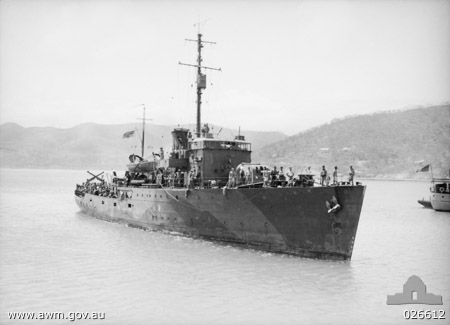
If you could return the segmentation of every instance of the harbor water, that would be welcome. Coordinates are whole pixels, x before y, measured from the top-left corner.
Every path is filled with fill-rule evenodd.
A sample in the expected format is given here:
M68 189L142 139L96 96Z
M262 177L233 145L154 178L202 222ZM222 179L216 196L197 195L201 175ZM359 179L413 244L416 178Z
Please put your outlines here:
M367 188L352 259L348 262L321 261L255 251L228 245L140 230L91 218L80 213L73 197L75 185L87 179L86 171L0 169L0 324L279 324L450 324L450 214L421 207L416 201L427 195L429 184L421 182L363 181ZM427 287L427 292L442 296L444 305L387 305L387 296L402 292L406 280L413 275L419 276ZM443 310L445 319L405 320L405 310ZM66 319L56 319L43 321L11 319L11 313L64 313ZM81 319L82 313L99 313L102 319Z

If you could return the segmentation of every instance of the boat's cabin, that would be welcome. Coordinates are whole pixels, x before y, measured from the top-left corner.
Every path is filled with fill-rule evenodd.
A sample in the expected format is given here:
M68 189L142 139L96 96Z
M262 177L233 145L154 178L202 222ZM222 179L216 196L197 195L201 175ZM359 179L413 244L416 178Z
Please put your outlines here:
M432 184L430 190L433 193L450 193L450 179L446 178L442 179L436 179L436 178L432 180Z

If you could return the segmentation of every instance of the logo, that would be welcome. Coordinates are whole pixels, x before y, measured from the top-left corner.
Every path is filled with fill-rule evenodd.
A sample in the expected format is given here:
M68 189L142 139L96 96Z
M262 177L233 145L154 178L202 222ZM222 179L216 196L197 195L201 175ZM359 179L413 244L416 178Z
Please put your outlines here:
M418 276L414 275L409 278L403 286L403 292L392 295L387 295L387 305L419 304L436 305L443 305L442 296L426 292L426 286L422 280Z

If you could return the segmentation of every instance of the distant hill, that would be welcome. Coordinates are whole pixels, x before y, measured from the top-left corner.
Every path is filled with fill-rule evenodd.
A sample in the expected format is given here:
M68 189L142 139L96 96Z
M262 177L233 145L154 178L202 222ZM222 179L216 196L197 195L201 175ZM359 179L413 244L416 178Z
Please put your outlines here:
M435 175L447 176L450 168L450 105L437 106L400 111L395 111L356 116L335 120L330 123L317 127L268 145L258 150L253 156L254 160L262 161L271 166L293 166L295 170L300 171L309 166L316 171L320 170L321 166L325 165L330 172L337 165L340 172L346 174L350 164L354 165L358 176L374 177L415 178L428 177L428 173L415 173L418 169L426 164L431 163Z
M347 175L348 165L354 165L358 177L427 178L429 173L418 173L414 171L431 162L435 175L447 175L450 165L450 105L438 106L355 116L334 120L330 123L288 137L282 133L272 132L242 132L252 144L252 160L272 166L292 166L295 171L301 171L309 165L317 172L323 164L330 172L334 166L338 166L340 173ZM135 129L135 124L109 125L86 123L67 129L44 127L35 127L25 128L13 123L0 125L0 166L14 168L61 168L98 170L123 170L131 153L140 153L139 136L123 140L122 136L125 132ZM148 155L162 147L169 149L172 144L171 132L174 126L148 125L146 140L146 151ZM212 133L229 139L238 134L238 131L210 125Z
M67 129L63 129L48 127L34 127L26 128L13 123L0 124L0 166L11 168L51 168L74 169L88 169L123 170L128 160L128 156L132 153L140 154L141 150L140 141L140 131L135 133L135 138L122 139L124 133L135 129L135 124L111 125L105 125L89 123L83 124ZM160 146L169 149L172 144L171 132L174 126L148 125L146 133L146 152L149 156L153 152L159 152ZM243 133L253 146L254 151L266 144L284 139L286 135L276 132L260 132L251 131ZM239 133L237 131L210 125L212 132L219 133L219 137L226 137L231 138Z

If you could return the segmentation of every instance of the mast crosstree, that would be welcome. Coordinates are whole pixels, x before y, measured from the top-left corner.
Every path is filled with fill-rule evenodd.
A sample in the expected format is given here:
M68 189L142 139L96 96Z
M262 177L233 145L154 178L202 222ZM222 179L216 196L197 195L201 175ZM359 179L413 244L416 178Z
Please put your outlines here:
M202 90L206 88L206 74L202 73L201 69L207 69L212 70L221 71L221 68L214 68L210 67L202 66L202 60L201 51L204 43L212 44L216 44L215 42L205 41L202 40L202 34L198 33L197 36L197 40L189 39L184 39L187 41L197 42L197 48L198 54L197 61L197 65L179 62L180 65L195 67L197 68L197 111L196 132L196 136L200 138L201 131L200 133L201 127L201 103Z

